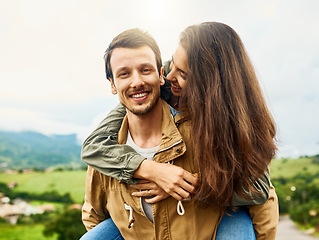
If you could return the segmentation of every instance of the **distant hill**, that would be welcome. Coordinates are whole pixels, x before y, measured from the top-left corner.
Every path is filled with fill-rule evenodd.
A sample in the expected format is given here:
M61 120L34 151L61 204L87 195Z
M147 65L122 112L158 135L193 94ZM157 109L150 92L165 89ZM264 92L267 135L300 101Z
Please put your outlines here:
M271 173L271 177L272 179L283 178L285 179L290 178L298 174L306 173L307 174L315 174L319 172L319 155L316 155L312 156L305 156L294 159L287 158L277 159L272 160L271 164L270 165Z
M16 132L0 131L0 171L8 169L15 169L15 170L36 168L37 169L44 169L58 165L63 166L79 166L83 163L80 159L81 146L76 141L76 134L66 135L57 135L47 136L37 132L28 131L20 132Z

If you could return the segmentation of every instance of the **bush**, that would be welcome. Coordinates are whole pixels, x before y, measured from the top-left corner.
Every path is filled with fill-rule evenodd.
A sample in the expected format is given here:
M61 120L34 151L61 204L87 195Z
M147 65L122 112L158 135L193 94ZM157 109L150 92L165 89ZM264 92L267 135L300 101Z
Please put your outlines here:
M291 209L290 214L290 216L292 220L301 224L307 227L319 226L319 215L318 217L319 209L319 202L313 200L309 202L304 204L298 205Z
M6 196L10 197L11 193L12 195L12 190L10 189L6 183L4 183L0 182L0 192L2 193Z
M13 199L20 198L28 201L32 200L36 200L52 202L66 203L70 204L74 203L74 202L69 193L62 195L55 191L47 192L39 194L23 192L14 192L4 183L0 183L0 190L3 194L11 199Z
M319 155L316 155L312 157L312 163L317 164L319 164Z
M32 214L29 216L24 215L20 215L18 220L18 224L28 224L43 223L47 222L51 219L54 214L53 212L49 212L47 211L42 214Z
M81 220L81 210L75 209L70 209L72 210L67 210L53 218L53 219L45 224L45 228L43 232L44 236L51 236L55 234L55 232L58 236L58 240L78 240L86 231L86 230Z
M319 187L318 183L319 173L311 174L307 172L303 172L296 175L290 178L282 179L284 178L272 179L272 181L276 189L279 201L279 207L280 213L289 213L292 220L302 225L307 228L311 227L315 227L316 231L319 231Z
M7 222L4 218L0 217L0 223L6 223Z

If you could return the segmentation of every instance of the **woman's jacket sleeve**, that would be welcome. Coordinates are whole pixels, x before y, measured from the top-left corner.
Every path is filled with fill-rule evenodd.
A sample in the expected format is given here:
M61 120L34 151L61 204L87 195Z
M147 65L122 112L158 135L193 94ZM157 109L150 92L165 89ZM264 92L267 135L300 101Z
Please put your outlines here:
M118 145L118 132L121 126L124 117L126 113L126 109L120 103L116 108L112 110L104 120L100 124L97 128L84 142L82 146L81 157L83 161L96 170L106 175L121 181L131 184L137 183L140 179L134 179L133 175L141 163L145 158L140 155L131 147L127 145Z

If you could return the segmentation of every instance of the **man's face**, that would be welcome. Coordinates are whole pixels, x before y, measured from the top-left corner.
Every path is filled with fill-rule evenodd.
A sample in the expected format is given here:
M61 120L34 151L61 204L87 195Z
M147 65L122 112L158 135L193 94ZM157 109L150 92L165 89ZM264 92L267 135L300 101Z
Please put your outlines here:
M160 75L158 72L154 52L147 45L137 48L117 48L113 50L110 61L113 75L113 83L111 80L112 94L119 94L120 101L131 113L138 115L143 115L151 111L158 101L160 97L160 85L164 85L163 72L162 70Z

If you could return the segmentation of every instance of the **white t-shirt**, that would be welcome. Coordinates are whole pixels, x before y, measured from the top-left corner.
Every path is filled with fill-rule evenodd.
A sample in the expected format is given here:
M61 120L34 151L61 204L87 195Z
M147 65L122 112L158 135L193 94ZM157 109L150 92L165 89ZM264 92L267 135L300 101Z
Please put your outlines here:
M159 145L153 148L147 149L138 147L134 142L130 134L129 129L128 131L126 144L130 146L138 153L142 156L150 160L153 160L154 155L156 152L159 146ZM145 202L145 197L142 197L141 201L142 207L146 215L150 221L154 222L153 217L152 206L153 205Z

